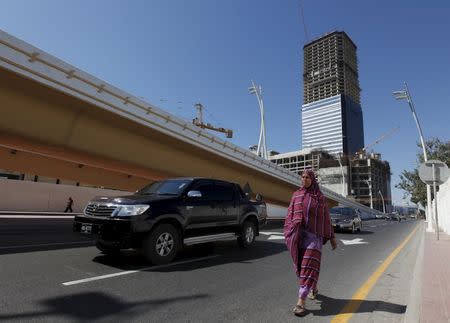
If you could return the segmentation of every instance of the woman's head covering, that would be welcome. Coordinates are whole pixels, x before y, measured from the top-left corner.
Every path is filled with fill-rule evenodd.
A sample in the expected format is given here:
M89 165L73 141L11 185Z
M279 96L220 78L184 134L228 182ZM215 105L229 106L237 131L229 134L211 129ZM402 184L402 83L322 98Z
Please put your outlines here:
M303 184L300 190L304 190L306 192L311 193L315 195L322 195L322 193L320 190L314 171L311 169L307 169L302 173L302 177L304 175L308 175L311 179L312 183L310 187L306 188Z

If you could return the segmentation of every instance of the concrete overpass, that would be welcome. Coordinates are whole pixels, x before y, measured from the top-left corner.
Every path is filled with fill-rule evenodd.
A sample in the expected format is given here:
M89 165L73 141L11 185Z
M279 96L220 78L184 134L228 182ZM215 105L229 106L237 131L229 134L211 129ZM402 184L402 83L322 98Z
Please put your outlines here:
M201 176L219 178L244 184L249 183L253 192L262 194L269 203L286 207L292 193L300 183L298 176L231 143L223 140L132 95L123 91L0 30L0 168L56 178L73 180L94 185L132 191L152 181L164 178L182 176ZM367 207L345 198L329 190L322 188L331 205L341 204L353 206L370 211Z

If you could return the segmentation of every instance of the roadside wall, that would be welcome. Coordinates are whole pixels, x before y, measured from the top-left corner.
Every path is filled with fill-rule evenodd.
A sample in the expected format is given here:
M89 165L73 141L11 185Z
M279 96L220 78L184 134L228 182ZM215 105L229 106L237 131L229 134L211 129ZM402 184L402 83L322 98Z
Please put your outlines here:
M0 179L0 211L50 212L63 212L66 207L69 196L74 200L73 209L74 213L82 212L88 201L94 197L100 195L104 196L127 195L129 192L114 190L100 189L68 185L44 183L27 181L16 180Z
M440 185L439 192L437 192L437 206L439 226L445 233L450 234L450 178L444 184Z
M287 207L283 207L276 205L268 203L267 204L267 215L268 219L285 219L287 212Z

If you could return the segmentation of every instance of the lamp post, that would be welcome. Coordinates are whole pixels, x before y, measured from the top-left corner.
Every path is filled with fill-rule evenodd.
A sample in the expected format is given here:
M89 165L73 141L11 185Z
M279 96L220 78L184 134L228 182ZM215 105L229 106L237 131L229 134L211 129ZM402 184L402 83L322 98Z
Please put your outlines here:
M385 205L384 198L381 192L381 190L378 191L378 192L380 195L382 200L383 206L383 213L386 213Z
M423 151L424 162L428 161L427 154L424 141L422 130L417 116L415 110L413 102L409 90L405 81L405 89L398 91L393 91L394 98L398 100L406 99L414 118L419 134ZM427 227L427 231L433 231L432 224L431 191L430 185L426 185L427 193L427 220L428 224Z
M337 155L338 159L337 159L339 163L342 177L342 191L341 195L344 196L346 196L345 191L345 177L342 164L341 161L341 155L339 152Z
M257 155L267 160L268 159L268 155L266 143L265 129L264 112L264 106L262 96L262 88L260 85L256 86L252 80L252 86L248 88L250 94L255 94L258 101L258 103L260 110L261 125L260 130L260 135L258 144L257 149Z
M373 203L372 188L371 181L367 180L364 180L364 182L366 182L368 186L369 190L370 202L370 208L373 209Z

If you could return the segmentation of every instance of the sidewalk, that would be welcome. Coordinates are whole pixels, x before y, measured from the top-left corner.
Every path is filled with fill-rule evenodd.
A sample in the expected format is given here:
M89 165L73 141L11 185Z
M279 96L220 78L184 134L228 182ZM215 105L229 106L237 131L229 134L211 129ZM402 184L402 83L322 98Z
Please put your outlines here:
M424 232L424 250L421 278L421 295L420 322L428 323L450 323L450 236L440 232L440 240L436 241L436 234Z

